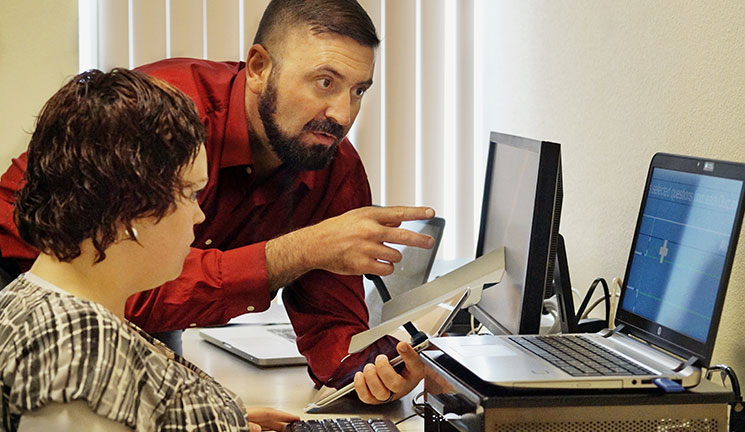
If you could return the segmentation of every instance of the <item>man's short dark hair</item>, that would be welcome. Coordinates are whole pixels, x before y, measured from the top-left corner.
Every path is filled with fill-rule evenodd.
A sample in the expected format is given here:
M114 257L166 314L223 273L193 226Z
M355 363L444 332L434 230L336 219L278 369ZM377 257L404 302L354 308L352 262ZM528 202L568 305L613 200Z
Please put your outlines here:
M288 30L299 25L307 25L314 34L331 33L349 37L365 47L376 48L380 42L374 25L368 14L356 0L272 0L265 10L254 39L254 44L260 44L270 51L280 43L282 35L287 34Z
M153 217L158 220L175 209L176 200L184 194L183 170L193 163L207 135L192 100L169 84L139 72L114 68L110 73L92 70L77 75L52 96L42 109L29 145L25 185L17 194L15 218L20 235L26 242L63 262L72 260L81 254L80 243L90 238L96 250L96 263L106 258L104 251L114 242L122 229L132 234L132 220L144 217Z

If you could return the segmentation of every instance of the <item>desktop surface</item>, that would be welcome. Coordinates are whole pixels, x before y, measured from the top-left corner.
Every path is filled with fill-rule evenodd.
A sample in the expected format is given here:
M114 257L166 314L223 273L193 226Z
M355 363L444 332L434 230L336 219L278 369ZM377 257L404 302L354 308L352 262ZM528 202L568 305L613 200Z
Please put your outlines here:
M257 367L238 357L212 345L200 338L197 329L189 329L183 332L183 347L184 357L213 377L220 383L240 397L245 406L250 407L264 406L281 410L298 415L303 419L358 416L364 418L387 418L396 422L413 414L411 402L414 395L421 390L421 385L401 400L378 406L371 406L350 398L330 406L324 413L316 414L303 413L303 409L314 397L317 391L307 373L306 366L286 366L266 368ZM416 416L397 425L402 432L423 430L423 420Z

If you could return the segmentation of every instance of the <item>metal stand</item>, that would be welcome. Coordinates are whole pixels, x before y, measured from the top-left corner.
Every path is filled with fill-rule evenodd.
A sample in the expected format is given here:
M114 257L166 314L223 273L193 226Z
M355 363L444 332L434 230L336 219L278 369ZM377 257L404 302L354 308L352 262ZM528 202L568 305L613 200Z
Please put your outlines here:
M706 380L694 388L681 393L667 393L648 391L520 391L494 386L483 382L449 357L438 351L427 351L421 356L431 370L425 379L425 432L566 432L594 431L598 432L685 431L710 431L727 432L729 404L734 397L731 391Z

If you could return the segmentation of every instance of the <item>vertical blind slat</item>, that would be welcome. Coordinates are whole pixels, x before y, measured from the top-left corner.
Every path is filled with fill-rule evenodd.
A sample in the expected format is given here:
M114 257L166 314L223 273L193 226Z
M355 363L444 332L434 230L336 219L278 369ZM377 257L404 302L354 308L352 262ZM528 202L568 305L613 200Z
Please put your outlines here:
M475 239L477 235L475 226L469 222L474 220L475 210L475 202L474 190L472 186L473 178L469 175L474 169L475 164L481 162L474 159L474 143L482 140L476 140L474 133L475 122L474 117L475 113L474 94L474 37L473 24L475 17L473 0L460 0L457 4L457 32L456 73L457 77L455 81L458 88L456 100L456 131L458 151L456 153L458 159L456 165L457 172L455 190L457 190L455 214L458 222L455 226L455 256L468 257L473 256L475 249Z
M261 17L269 2L269 0L244 0L244 27L245 31L244 38L244 42L245 52L241 53L241 60L245 61L248 50L252 45L255 34L258 28Z
M382 175L381 146L381 97L383 78L381 64L382 48L379 47L376 53L376 62L373 79L374 84L364 95L361 109L350 135L350 139L355 146L364 164L372 192L373 202L378 204L382 202L382 184L381 179ZM361 3L372 19L379 34L382 27L381 0L362 0Z
M245 54L239 52L239 0L207 0L207 54L208 58L218 61L239 61Z
M132 4L132 15L130 18L132 21L133 39L132 53L133 67L159 60L166 57L166 23L165 0L131 0Z
M115 0L99 0L98 11L98 30L99 40L98 53L99 69L107 71L114 67L127 67L129 62L128 57L129 52L128 43L129 30L128 23L128 5L127 1Z
M421 73L419 85L421 89L421 163L421 177L416 180L420 183L422 204L431 206L441 213L444 209L444 179L442 172L444 164L444 123L449 120L443 118L443 106L445 102L443 91L445 84L443 47L445 45L443 28L445 24L445 0L428 0L421 2Z
M404 1L396 0L385 2L386 39L390 42L386 44L386 109L385 113L386 129L385 134L386 158L384 162L386 167L386 205L412 205L415 201L415 138L416 78L415 74L416 26L416 5L414 1Z
M183 57L202 58L204 50L204 44L202 27L204 22L203 15L203 0L171 0L170 7L171 50L170 57Z

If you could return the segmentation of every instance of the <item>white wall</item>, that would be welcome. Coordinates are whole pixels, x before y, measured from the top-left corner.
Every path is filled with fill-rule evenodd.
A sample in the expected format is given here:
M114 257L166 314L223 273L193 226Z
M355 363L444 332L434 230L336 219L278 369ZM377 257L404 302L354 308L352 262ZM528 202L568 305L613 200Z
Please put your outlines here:
M562 143L565 192L561 229L566 239L573 285L584 293L591 281L599 275L609 280L623 274L649 162L653 154L661 151L745 162L745 3L732 1L682 1L666 2L591 0L482 1L478 5L485 20L485 93L484 142L488 140L488 129ZM713 361L732 365L741 376L745 376L745 319L745 241L740 241Z
M35 118L46 100L70 78L76 74L78 69L78 41L77 0L46 1L42 0L0 0L0 172L4 172L12 159L26 148L35 124Z

